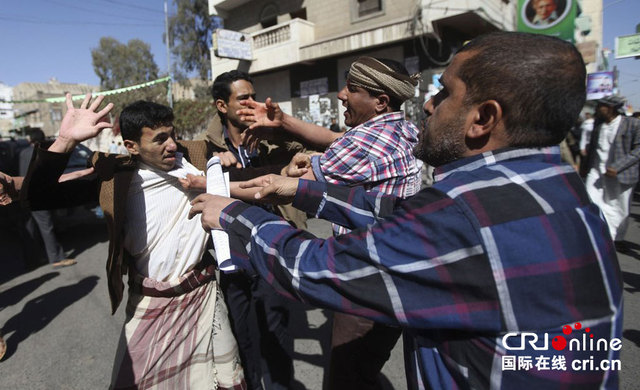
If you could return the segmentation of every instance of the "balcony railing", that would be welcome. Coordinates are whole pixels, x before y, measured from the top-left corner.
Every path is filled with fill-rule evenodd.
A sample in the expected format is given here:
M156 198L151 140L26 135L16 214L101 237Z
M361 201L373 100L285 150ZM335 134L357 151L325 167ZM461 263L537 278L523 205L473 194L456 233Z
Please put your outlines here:
M251 63L251 72L255 72L288 65L300 61L300 48L305 45L313 42L315 34L314 29L314 24L305 20L297 18L250 34L254 59ZM215 75L233 69L237 68L237 60L233 60L224 58L214 58L212 62Z
M259 32L252 34L253 46L254 50L269 46L271 45L283 43L287 41L291 40L291 27L289 23L286 24L275 26L271 28L259 31Z

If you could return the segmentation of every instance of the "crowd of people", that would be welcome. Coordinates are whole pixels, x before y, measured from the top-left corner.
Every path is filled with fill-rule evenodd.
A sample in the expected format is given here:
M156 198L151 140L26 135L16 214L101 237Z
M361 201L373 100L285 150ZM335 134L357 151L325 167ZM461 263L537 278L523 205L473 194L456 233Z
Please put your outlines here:
M127 153L95 153L89 171L63 178L65 164L76 145L111 125L100 120L114 107L88 95L78 108L67 95L67 108L58 137L49 148L35 147L23 178L0 174L0 204L18 200L32 212L99 200L109 229L108 282L113 313L124 298L124 274L129 276L125 323L115 359L112 388L290 389L293 385L293 340L287 329L291 299L334 311L326 389L377 389L378 375L402 335L408 388L618 388L617 370L579 370L571 362L589 360L597 363L619 359L619 349L557 349L555 341L568 335L564 328L582 323L596 340L622 338L622 280L615 249L622 249L631 196L639 175L640 120L619 115L623 102L615 96L599 100L593 121L584 120L575 152L582 156L583 181L577 168L562 161L559 145L569 134L585 105L585 64L573 44L543 35L502 32L477 37L459 49L440 79L443 88L423 105L426 118L421 129L406 119L400 106L413 96L418 80L396 61L362 56L351 64L344 87L338 93L348 131L318 126L288 115L271 99L258 103L251 76L241 71L226 72L215 79L210 92L218 113L202 141L175 141L171 108L142 100L124 108L118 119ZM212 228L227 231L235 273L218 272L208 239ZM206 193L206 164L215 155L229 173L231 198ZM308 215L333 222L333 237L320 240L305 229ZM422 165L435 167L433 185L420 189ZM556 368L510 369L528 357ZM547 349L525 339L525 334L547 342Z

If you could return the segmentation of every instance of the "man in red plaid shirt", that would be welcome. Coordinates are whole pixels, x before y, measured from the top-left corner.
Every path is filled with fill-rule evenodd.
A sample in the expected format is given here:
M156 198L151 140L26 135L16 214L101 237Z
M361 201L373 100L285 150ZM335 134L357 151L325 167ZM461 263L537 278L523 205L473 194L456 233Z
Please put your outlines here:
M263 104L248 101L242 102L249 109L237 111L246 120L256 121L249 129L254 130L264 127L280 127L313 143L328 147L323 154L312 156L305 154L296 155L286 171L287 175L347 186L363 186L367 189L404 198L414 195L420 188L420 165L412 152L417 143L418 131L415 125L405 120L405 115L399 108L405 101L413 96L417 80L408 74L404 66L393 60L361 57L350 66L346 86L337 94L345 108L344 123L352 128L345 133L334 133L327 129L298 120L284 113L269 99ZM341 313L334 313L332 347L328 389L376 388L378 374L387 360L401 333L401 329L380 324L364 318ZM344 234L350 230L334 224L334 234Z

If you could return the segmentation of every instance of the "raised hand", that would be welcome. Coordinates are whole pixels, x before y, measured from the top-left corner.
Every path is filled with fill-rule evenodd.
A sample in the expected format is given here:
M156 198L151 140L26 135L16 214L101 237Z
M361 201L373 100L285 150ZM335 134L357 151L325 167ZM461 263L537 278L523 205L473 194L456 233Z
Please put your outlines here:
M264 104L262 103L251 100L243 100L238 103L246 107L237 111L236 114L240 116L241 121L255 122L247 128L250 131L261 127L276 128L280 128L283 123L284 114L277 103L273 102L271 98L267 98Z
M255 199L261 200L275 204L287 204L292 202L298 187L299 179L295 178L290 178L273 174L269 174L244 182L239 183L239 187L242 189L249 189L258 191L254 194Z
M62 153L70 152L77 144L85 140L97 136L102 129L112 126L109 122L100 120L107 115L114 106L111 102L101 110L97 111L105 96L99 96L91 103L91 93L88 93L79 108L75 108L71 98L71 94L67 93L66 98L67 111L61 123L59 135L54 143L49 149L50 151Z

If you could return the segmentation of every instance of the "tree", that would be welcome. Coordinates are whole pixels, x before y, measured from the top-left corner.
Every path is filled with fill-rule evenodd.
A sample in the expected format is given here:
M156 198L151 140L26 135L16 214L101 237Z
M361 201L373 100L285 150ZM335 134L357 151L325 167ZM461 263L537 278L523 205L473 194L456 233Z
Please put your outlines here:
M192 139L197 135L205 131L211 120L219 120L219 117L214 117L215 109L213 104L210 100L186 100L176 101L174 105L174 120L173 124L177 135L183 139Z
M99 46L91 51L92 59L94 70L100 79L100 83L103 90L109 90L147 82L158 78L158 68L151 53L149 45L141 40L135 39L130 40L126 45L121 43L115 39L110 37L102 37L99 42Z
M209 16L208 0L173 0L177 7L177 13L169 18L169 40L172 54L178 60L174 65L174 75L177 80L184 79L188 73L197 72L200 78L204 80L208 78L211 62L210 50L212 33L217 28L221 27L221 19Z

